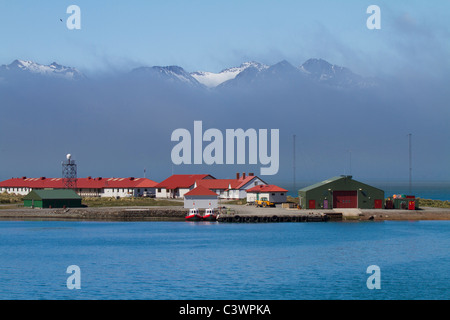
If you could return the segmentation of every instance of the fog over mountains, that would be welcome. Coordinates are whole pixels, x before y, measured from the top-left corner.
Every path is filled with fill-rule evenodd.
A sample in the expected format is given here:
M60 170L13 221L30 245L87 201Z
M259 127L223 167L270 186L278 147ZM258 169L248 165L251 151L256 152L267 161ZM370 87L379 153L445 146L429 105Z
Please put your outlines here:
M366 87L375 85L374 80L364 78L351 72L349 69L331 64L323 59L310 59L303 64L297 67L284 60L271 66L252 61L243 63L238 67L232 67L225 69L218 73L203 71L188 72L179 66L165 66L141 67L131 70L129 76L139 78L143 80L153 80L170 83L190 85L196 87L216 88L250 84L277 79L293 81L321 83L339 87ZM10 64L0 66L0 78L3 82L22 80L32 78L36 79L40 77L71 80L80 80L88 78L76 68L63 66L55 62L49 65L43 65L32 61L16 60Z
M450 150L441 143L450 139L447 82L443 80L400 75L388 78L372 78L356 74L346 67L338 66L321 59L309 59L297 67L286 60L270 65L250 61L218 72L202 71L187 71L180 66L144 66L121 73L105 75L86 76L76 68L57 64L43 65L36 62L19 60L0 66L0 100L2 115L0 119L0 180L16 176L60 176L60 164L66 153L72 153L79 164L79 176L143 176L144 167L148 177L158 181L173 173L210 173L219 177L233 177L237 171L258 173L261 165L172 165L170 154L175 142L171 142L171 133L178 128L185 128L193 132L193 121L203 120L204 131L209 128L226 129L280 129L280 170L277 176L264 177L270 182L292 181L293 161L293 135L296 135L296 181L315 181L341 174L351 174L357 179L408 180L408 155L407 134L412 132L414 144L414 178L431 180L450 175L448 167Z

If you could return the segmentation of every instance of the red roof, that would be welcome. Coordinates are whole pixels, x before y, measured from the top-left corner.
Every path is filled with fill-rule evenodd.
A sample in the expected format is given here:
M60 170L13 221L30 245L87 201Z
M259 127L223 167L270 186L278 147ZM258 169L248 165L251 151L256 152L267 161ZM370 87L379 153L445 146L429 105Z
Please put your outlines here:
M201 186L197 186L197 187L186 193L185 196L217 196L215 197L219 196L214 192L205 187Z
M247 190L247 193L254 193L273 192L288 192L288 190L281 188L275 185L258 185L254 187Z
M194 185L197 180L210 179L208 178L215 179L215 178L210 175L206 174L194 174L190 175L176 174L178 175L173 175L156 185L156 188L177 189L175 188L189 188Z
M94 178L89 177L85 178L77 178L77 188L82 189L120 188L155 188L157 182L144 178ZM47 178L43 177L39 178L29 178L23 177L21 178L13 178L0 182L0 187L19 188L30 188L34 189L55 188L64 188L63 178Z

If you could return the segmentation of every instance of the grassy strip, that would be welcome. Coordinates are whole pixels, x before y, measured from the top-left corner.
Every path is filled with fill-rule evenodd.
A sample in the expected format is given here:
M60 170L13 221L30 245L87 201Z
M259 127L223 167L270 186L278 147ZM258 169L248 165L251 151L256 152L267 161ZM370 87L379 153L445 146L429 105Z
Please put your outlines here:
M83 204L89 207L105 207L128 206L183 206L184 202L180 201L165 199L143 198L136 198L130 197L132 198L121 198L117 199L113 198L83 198L82 203Z
M4 192L0 194L0 204L14 204L23 203L23 196L19 195L11 194L6 193L8 192Z
M427 199L422 199L418 198L417 200L419 207L426 207L445 208L450 208L450 201L433 200Z

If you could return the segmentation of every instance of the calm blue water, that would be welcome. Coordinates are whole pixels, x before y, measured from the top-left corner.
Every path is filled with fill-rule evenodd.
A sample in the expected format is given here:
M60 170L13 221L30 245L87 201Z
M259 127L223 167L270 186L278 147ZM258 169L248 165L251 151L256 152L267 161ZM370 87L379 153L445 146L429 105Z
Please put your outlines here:
M450 221L393 222L233 224L176 222L110 222L0 221L0 299L215 299L252 299L288 300L307 299L450 299ZM365 272L369 265L379 265L381 272L381 290L369 290L365 283L370 275ZM81 290L69 290L65 283L70 275L65 272L69 265L78 265L81 270Z

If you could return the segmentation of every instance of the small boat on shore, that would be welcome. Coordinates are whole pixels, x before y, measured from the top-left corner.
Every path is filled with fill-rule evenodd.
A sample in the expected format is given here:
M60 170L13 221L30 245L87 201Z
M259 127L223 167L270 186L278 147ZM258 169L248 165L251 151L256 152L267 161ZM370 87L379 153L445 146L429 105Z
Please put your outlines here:
M207 208L202 218L205 221L216 221L217 219L217 215L214 210L215 209Z
M190 208L188 215L187 213L186 218L185 216L186 221L200 221L204 218L199 214L199 212L197 208L192 208L191 210Z

